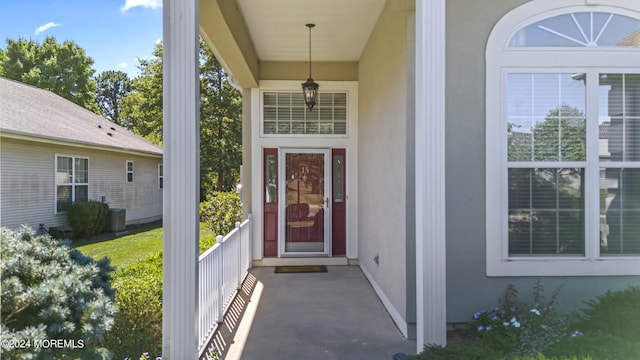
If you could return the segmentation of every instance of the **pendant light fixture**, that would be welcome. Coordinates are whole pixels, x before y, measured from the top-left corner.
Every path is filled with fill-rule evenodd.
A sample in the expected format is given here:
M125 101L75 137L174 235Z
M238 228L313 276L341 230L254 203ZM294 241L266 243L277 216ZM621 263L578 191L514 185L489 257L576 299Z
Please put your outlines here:
M305 102L310 112L316 103L317 96L317 92L319 85L312 79L311 72L311 29L316 26L314 24L310 23L305 26L309 28L309 77L302 85L303 93Z

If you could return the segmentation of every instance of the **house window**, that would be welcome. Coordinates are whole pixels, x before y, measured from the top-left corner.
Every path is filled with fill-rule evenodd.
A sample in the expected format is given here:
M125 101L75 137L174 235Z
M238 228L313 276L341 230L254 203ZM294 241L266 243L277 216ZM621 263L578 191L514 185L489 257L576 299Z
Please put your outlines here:
M494 28L487 47L487 131L486 135L487 193L487 274L496 276L559 275L613 275L640 274L640 71L637 66L640 61L640 17L628 9L584 6L583 2L570 0L576 5L557 9L554 1L544 0L524 5L508 14Z
M310 112L306 105L301 91L292 92L278 91L268 91L263 93L263 135L347 135L347 92L319 92L317 104Z
M630 47L637 46L637 31L640 30L640 21L630 17L618 14L586 10L567 13L543 19L523 28L514 34L509 44L510 47L533 47L537 46L546 47Z
M163 164L158 164L158 189L163 189L164 185Z
M134 181L134 162L131 160L127 160L126 163L126 183L133 183Z
M599 179L600 211L600 248L602 256L629 255L640 255L640 74L623 74L605 73L599 75L599 102L601 106L598 125L599 141L599 173L602 174Z
M89 168L88 165L89 159L85 157L80 157L60 155L56 155L55 183L56 195L56 202L55 213L66 212L70 203L78 201L88 201L88 195Z
M586 148L585 85L581 78L576 80L571 73L507 73L506 105L506 137L507 143L508 249L509 256L535 255L584 255L585 241L584 227Z

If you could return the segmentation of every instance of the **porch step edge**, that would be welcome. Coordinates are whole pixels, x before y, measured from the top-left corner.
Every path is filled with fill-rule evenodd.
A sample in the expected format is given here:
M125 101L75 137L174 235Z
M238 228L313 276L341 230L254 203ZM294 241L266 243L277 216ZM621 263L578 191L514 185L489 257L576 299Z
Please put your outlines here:
M304 258L272 258L254 259L252 262L253 266L257 267L278 266L293 266L316 265L338 266L343 265L353 265L355 260L357 265L357 259L350 259L343 257L336 257L332 258L324 257L322 258L306 257Z

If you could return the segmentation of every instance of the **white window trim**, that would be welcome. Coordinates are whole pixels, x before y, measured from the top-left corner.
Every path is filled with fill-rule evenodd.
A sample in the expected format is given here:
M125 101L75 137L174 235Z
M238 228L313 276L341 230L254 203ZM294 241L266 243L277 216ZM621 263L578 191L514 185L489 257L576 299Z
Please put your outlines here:
M339 136L311 135L307 137L286 135L272 136L261 136L262 109L262 91L284 90L289 91L300 88L300 81L278 80L261 80L258 88L252 88L250 98L251 114L251 174L262 174L263 168L263 148L270 148L345 148L347 152L345 161L347 165L346 188L346 193L351 205L347 206L347 258L358 258L358 215L357 211L358 197L358 119L358 81L319 81L320 86L327 91L339 91L343 90L348 92L348 136ZM251 211L254 215L255 229L263 229L263 218L254 214L262 214L264 201L263 194L262 181L254 181L251 187L253 198ZM256 231L254 235L254 260L262 259L263 250L263 231Z
M507 48L511 35L523 27L546 18L566 13L586 11L609 12L640 19L640 2L633 0L568 0L559 5L557 0L540 0L530 2L515 9L501 19L492 30L486 49L486 225L486 266L487 276L586 276L615 275L640 275L640 256L599 256L599 243L588 236L598 233L598 223L592 224L589 219L594 217L593 212L599 210L597 190L598 186L591 184L596 177L592 171L600 171L596 145L590 145L597 152L594 159L593 152L587 155L586 176L585 195L585 222L589 225L586 232L585 256L508 257L508 225L506 221L506 209L508 202L507 176L506 129L503 120L503 110L506 106L503 96L507 72L534 70L538 72L546 71L553 72L572 71L583 67L585 71L612 72L637 72L637 65L640 61L640 51L632 48L573 48L569 49L532 47L528 48ZM594 127L598 125L597 120L588 122L587 132L592 135L586 142L591 143L597 134ZM570 57L570 67L558 67L556 56ZM597 66L597 64L609 64L612 52L616 52L616 66ZM587 113L590 107L597 107L597 99L587 99Z
M284 92L282 91L292 92L302 91L299 81L283 81L273 80L271 81L261 81L260 84L259 102L260 106L259 113L259 133L261 138L349 138L351 135L352 120L355 113L354 107L357 103L353 98L356 92L352 82L338 82L330 81L326 82L320 81L317 83L320 85L319 92L340 93L346 93L347 100L346 117L346 130L345 134L265 134L264 129L264 92Z
M162 190L164 187L164 172L163 165L164 164L160 163L158 165L158 173L157 171L158 179L157 183L158 185L158 190Z
M125 163L125 183L130 184L136 183L135 182L135 165L133 160L126 160ZM131 174L131 181L129 181L129 174ZM129 164L131 164L131 170L129 170Z
M69 185L72 187L72 203L75 202L75 187L78 185L82 186L86 185L88 194L90 193L90 180L89 182L90 174L89 157L85 156L81 156L56 153L54 159L54 182L53 203L54 215L59 214L65 214L67 211L57 211L57 194L58 186L62 186ZM71 183L67 183L59 184L57 179L58 169L58 158L62 157L67 158L72 158L72 170L73 174ZM87 159L87 175L88 183L75 183L75 159Z

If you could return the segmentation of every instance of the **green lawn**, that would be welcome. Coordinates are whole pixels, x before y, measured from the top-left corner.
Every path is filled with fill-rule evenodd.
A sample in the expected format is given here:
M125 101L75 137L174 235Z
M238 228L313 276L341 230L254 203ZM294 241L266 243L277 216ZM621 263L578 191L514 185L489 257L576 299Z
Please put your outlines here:
M137 260L144 258L151 254L162 250L162 241L163 229L160 227L143 231L132 234L105 240L82 244L76 247L84 254L90 256L97 260L107 256L111 259L111 265L118 269L127 267ZM204 223L200 223L200 244L201 242L200 254L215 242L215 235L208 229Z

